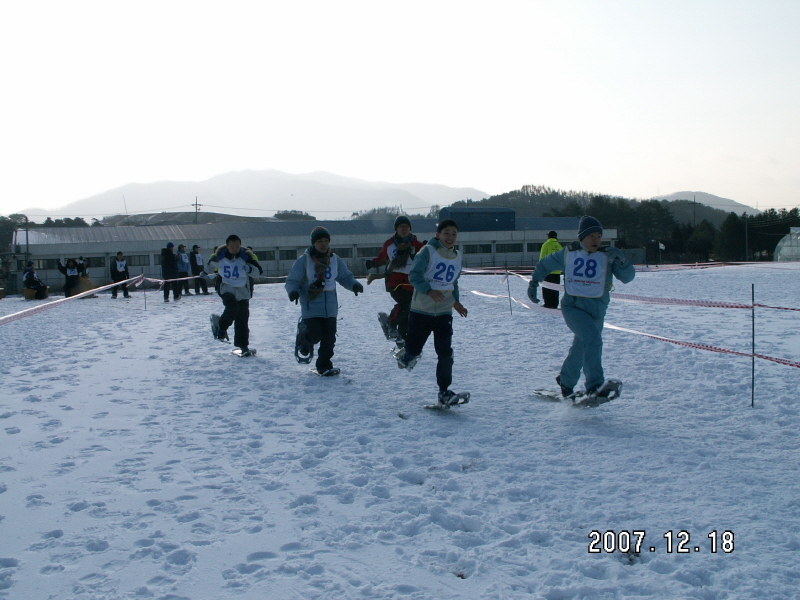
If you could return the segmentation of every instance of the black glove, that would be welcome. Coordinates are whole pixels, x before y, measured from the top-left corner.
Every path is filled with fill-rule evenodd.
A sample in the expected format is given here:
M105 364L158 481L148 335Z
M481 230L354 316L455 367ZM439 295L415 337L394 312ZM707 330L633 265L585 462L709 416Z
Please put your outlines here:
M289 293L289 298L290 302L294 301L297 305L299 300L300 295L298 291L293 291Z
M364 289L362 285L359 283L357 281L354 285L352 291L357 297L359 293L363 293Z
M372 269L374 266L373 260L367 259L364 264L366 269Z

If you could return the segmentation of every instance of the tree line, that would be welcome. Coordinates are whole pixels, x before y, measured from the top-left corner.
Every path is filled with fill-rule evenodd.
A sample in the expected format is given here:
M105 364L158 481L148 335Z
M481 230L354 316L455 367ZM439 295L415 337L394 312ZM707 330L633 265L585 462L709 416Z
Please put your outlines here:
M646 249L648 262L706 262L713 258L726 261L772 260L776 244L794 227L800 226L800 209L782 210L769 209L757 215L735 214L685 200L634 200L622 197L582 192L557 190L543 186L524 186L520 189L478 201L466 200L454 203L452 207L505 207L514 209L518 217L579 217L588 213L598 219L605 227L617 229L619 246Z

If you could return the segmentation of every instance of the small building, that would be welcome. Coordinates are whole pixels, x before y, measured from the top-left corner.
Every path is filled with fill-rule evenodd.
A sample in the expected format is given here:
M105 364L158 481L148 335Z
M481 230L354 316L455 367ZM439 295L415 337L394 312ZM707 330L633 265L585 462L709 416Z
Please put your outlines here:
M790 232L779 241L775 248L773 259L775 261L796 261L800 260L800 227L791 227Z
M146 277L161 278L161 250L169 242L186 245L188 252L197 243L205 259L232 233L237 233L245 245L253 248L267 277L285 277L296 259L310 245L310 231L317 226L325 226L332 235L332 248L356 275L365 276L364 260L376 257L384 242L393 234L393 220L364 220L306 221L232 222L208 224L69 228L41 227L14 231L11 264L7 265L11 278L8 293L19 293L13 283L21 280L27 260L33 260L40 278L55 291L62 290L64 278L57 269L57 262L82 256L86 260L90 276L96 285L110 283L109 267L117 252L122 251L127 258L131 277L143 273ZM536 265L541 247L551 229L557 231L563 244L577 239L578 218L514 218L514 227L490 230L500 221L508 223L507 208L498 213L489 208L485 230L462 228L458 213L444 213L459 221L460 230L457 247L463 252L463 267L515 267ZM414 218L413 231L420 241L435 237L437 219ZM617 235L616 229L605 229L604 243L613 243ZM480 216L473 211L469 223L480 222Z

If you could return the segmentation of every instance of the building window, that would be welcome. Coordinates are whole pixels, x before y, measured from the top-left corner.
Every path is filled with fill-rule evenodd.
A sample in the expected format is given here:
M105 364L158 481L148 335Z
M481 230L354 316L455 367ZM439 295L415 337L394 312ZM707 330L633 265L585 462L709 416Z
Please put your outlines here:
M351 247L347 248L335 248L331 250L341 258L353 258L353 251Z
M468 244L463 246L463 252L466 254L492 254L491 244Z
M132 256L125 257L129 266L150 266L150 255L134 255Z
M544 243L528 243L527 246L527 250L528 252L532 252L539 253L543 244Z
M523 243L503 243L501 244L496 244L496 253L523 253Z
M154 254L154 266L160 266L162 262L160 254L156 254L155 256Z
M106 266L106 261L105 257L85 257L85 264L87 268L101 268Z
M290 249L288 250L279 250L279 256L280 260L296 260L298 255L297 249Z
M58 259L32 259L36 270L57 270ZM24 271L26 268L26 260L17 260L17 266L19 271Z
M276 251L274 250L258 250L254 252L256 256L259 260L268 261L275 261Z
M357 250L357 257L362 258L372 258L377 256L381 252L381 247L358 247Z

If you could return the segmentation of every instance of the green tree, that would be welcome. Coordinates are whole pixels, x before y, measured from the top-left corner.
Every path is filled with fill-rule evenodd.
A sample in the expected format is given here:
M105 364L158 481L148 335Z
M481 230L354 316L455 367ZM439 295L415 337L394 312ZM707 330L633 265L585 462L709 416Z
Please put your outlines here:
M306 212L299 211L295 210L284 210L282 211L277 211L274 215L275 218L280 220L289 221L312 220L316 220L316 217L311 215Z
M708 220L702 220L694 230L688 239L686 243L687 250L693 254L699 257L701 261L708 262L710 255L714 248L716 233L714 226Z
M715 242L714 253L719 259L727 261L739 261L746 260L745 251L746 244L745 239L745 216L739 217L734 213L730 213L728 217L721 225Z

